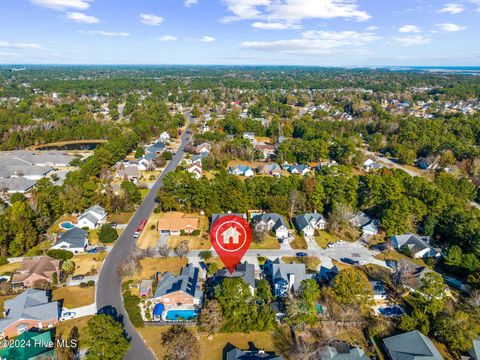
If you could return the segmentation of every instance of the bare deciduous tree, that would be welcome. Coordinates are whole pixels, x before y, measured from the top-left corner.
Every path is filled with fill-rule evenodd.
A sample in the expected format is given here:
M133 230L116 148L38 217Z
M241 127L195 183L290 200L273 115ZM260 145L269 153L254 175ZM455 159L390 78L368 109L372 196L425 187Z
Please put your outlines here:
M173 248L174 252L178 257L182 258L185 256L187 256L190 251L189 247L188 242L187 240L182 240L178 245Z
M172 249L166 244L165 245L159 246L158 249L158 254L162 257L167 258L169 255Z

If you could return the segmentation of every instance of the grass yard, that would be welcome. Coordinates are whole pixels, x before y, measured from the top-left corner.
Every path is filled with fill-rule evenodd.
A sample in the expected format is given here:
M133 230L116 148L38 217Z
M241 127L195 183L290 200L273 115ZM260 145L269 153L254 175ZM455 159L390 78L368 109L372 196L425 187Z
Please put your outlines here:
M308 248L308 247L304 238L301 236L297 234L294 234L294 242L293 240L290 244L293 249L300 250L304 250Z
M83 349L84 348L88 348L89 346L88 340L86 332L86 326L88 322L93 316L80 317L81 318L64 321L58 324L55 329L55 333L58 338L61 334L62 338L68 338L69 334L73 327L77 327L79 330L79 348Z
M187 240L189 245L189 249L202 250L207 250L211 248L211 243L209 239L206 239L201 235L198 236L170 236L168 240L168 247L169 245L172 249L173 248L178 245L181 241L186 240Z
M16 262L18 263L11 263L0 266L0 275L2 275L6 273L12 273L19 269L21 265L21 262Z
M319 231L318 234L318 236L315 236L315 240L320 247L324 249L328 247L327 246L328 244L337 240L337 238L333 235L328 232L324 231Z
M310 257L282 257L281 259L284 263L289 264L295 263L298 264L302 264L302 263L306 264L307 269L308 269L312 271L316 271L318 266L321 264L320 259L317 257L308 256Z
M280 248L280 244L277 238L269 235L267 235L265 239L262 243L257 243L253 240L250 247L250 249L278 249Z
M157 225L158 221L163 214L152 213L150 217L147 221L147 223L142 233L137 241L137 245L141 248L145 249L151 247L156 247L159 239L159 233L157 229Z
M200 344L200 349L198 357L199 360L223 360L223 350L228 343L242 349L248 349L250 341L258 348L268 351L274 351L278 353L278 349L274 346L274 337L272 332L252 332L247 334L243 333L223 333L214 335L210 341L207 333L200 333L194 328L190 328L195 334ZM163 348L161 344L161 337L164 332L168 330L168 327L145 327L138 330L147 343L154 352L157 358L160 359L164 356Z
M115 222L118 224L127 224L133 214L133 212L125 212L121 213L118 213L108 214L107 219L108 222Z
M82 288L79 286L70 286L56 289L52 291L53 300L56 301L63 300L63 306L71 309L92 304L95 300L95 287Z
M392 260L399 261L402 259L415 263L420 266L431 268L432 267L428 265L422 260L424 259L415 259L396 251L392 249L388 249L383 252L376 255L374 259L381 260Z
M100 269L107 254L106 251L102 253L94 254L84 254L76 255L71 259L75 262L76 268L74 275L86 275L87 273L96 274Z
M157 272L170 272L174 274L179 274L182 267L186 266L188 262L187 258L180 259L176 257L174 258L146 258L141 261L142 268L141 272L135 275L131 280L135 281L139 281L143 279L149 279L153 277Z

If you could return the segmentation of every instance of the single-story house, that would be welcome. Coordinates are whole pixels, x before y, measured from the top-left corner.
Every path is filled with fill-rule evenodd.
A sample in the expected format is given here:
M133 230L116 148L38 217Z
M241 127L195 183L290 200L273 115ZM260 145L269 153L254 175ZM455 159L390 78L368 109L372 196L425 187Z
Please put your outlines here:
M379 232L378 223L376 220L372 220L371 222L365 225L361 228L362 230L362 235L367 238L374 236Z
M159 280L153 296L153 301L157 304L163 304L164 308L166 312L171 309L188 309L192 310L201 305L203 293L199 284L199 268L195 267L190 263L181 270L180 275L174 275L168 272L162 274Z
M282 169L281 168L278 164L274 163L270 164L266 164L257 168L257 172L258 170L259 174L266 175L271 175L275 177L280 177Z
M249 263L245 261L244 263L238 264L233 273L231 273L226 269L222 269L217 271L213 277L213 281L214 285L222 282L226 278L241 278L249 287L250 291L253 297L255 290L256 286L255 275L255 270L254 265Z
M323 215L319 213L306 213L296 216L294 219L295 227L296 225L298 231L304 235L309 237L314 235L315 230L325 230L327 222Z
M288 228L287 224L282 216L278 214L274 213L265 213L263 214L254 216L252 220L253 227L255 231L259 232L263 232L272 231L275 233L276 237L280 239L287 238L289 234L288 233Z
M13 344L0 350L0 359L9 360L56 360L57 358L54 349L54 343L50 331L45 331L40 333L36 332L27 331L15 338L16 344L29 344L29 346L20 346Z
M332 344L335 346L326 346L319 348L318 353L318 359L325 360L368 360L370 359L365 353L363 349L356 347L350 348L349 344L339 343L337 344Z
M305 264L287 264L281 263L279 257L273 261L268 260L263 267L266 277L270 282L274 296L286 297L290 292L301 293L301 283L303 280L312 278L312 275L306 273Z
M84 212L79 218L77 224L78 227L83 228L85 227L90 229L94 229L104 222L107 216L106 210L98 205L94 205L86 210Z
M380 169L384 167L382 164L378 163L371 159L368 159L364 162L363 167L365 171L377 170Z
M127 179L131 181L135 181L139 179L142 175L138 165L126 165L117 170L116 175L119 178L123 179Z
M60 278L60 267L61 261L47 256L39 256L41 257L23 258L20 268L12 277L12 287L21 287L30 288L34 286L37 281L45 281L53 284L54 273L59 280Z
M363 212L359 211L360 212L355 213L352 218L350 218L349 222L350 226L355 227L362 228L366 225L370 223L373 219L371 218Z
M226 354L225 360L282 360L283 357L270 352L266 352L263 350L259 349L245 350L241 350L235 347L229 348Z
M416 164L420 169L427 170L435 170L439 168L440 167L435 157L433 156L429 156L427 157L422 157L416 160Z
M0 191L8 194L21 193L25 193L30 190L36 185L37 181L33 180L29 180L22 178L10 178L6 179L0 179Z
M310 169L308 165L300 165L296 164L298 165L290 165L286 166L286 170L293 174L305 175L310 172Z
M247 177L253 177L254 175L254 171L251 167L242 165L236 165L238 166L230 167L228 169L228 173L234 175L239 175Z
M418 331L417 330L383 339L384 348L391 360L420 359L443 360L442 356L430 339Z
M58 301L50 302L46 291L35 289L28 289L14 298L5 301L4 308L4 318L0 319L0 337L5 338L15 337L31 329L39 329L50 328L59 323L59 316L61 309Z
M75 227L60 235L60 236L55 243L51 248L52 249L64 250L69 251L75 254L80 253L84 253L88 244L88 232L78 227Z
M163 142L159 141L155 143L146 148L144 158L148 160L155 160L159 154L166 150L166 146Z
M171 235L179 235L183 232L189 234L190 234L194 231L199 229L199 223L200 219L196 216L188 216L181 212L170 212L165 214L160 218L157 224L157 227L160 233L163 233Z
M413 234L406 234L402 235L396 235L391 237L392 244L396 250L403 250L405 247L408 248L410 253L413 258L418 258L437 257L441 255L441 254L431 247L429 246L427 242L429 238L427 237L421 237L417 235Z
M151 296L153 292L153 280L149 279L145 279L141 280L139 288L139 296L142 297L151 297Z

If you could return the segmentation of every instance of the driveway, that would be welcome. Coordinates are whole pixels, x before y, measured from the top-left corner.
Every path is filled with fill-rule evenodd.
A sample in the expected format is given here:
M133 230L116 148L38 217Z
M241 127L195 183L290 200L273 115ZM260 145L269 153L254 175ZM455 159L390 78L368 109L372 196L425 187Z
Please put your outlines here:
M308 249L311 250L322 250L322 249L315 240L314 237L307 237L306 235L305 239L307 246Z
M70 309L63 307L62 311L62 315L67 312L74 312L75 314L76 315L72 318L79 318L87 316L94 315L97 313L97 307L95 303L89 305L81 307ZM64 321L69 320L68 318Z
M130 256L135 247L136 240L132 237L141 220L148 219L156 205L156 195L158 191L163 185L163 179L166 174L175 170L184 155L184 148L188 141L188 135L185 130L181 136L181 145L173 157L152 187L140 206L138 208L123 232L116 241L113 248L105 260L100 272L96 289L96 300L98 308L98 312L104 314L110 314L124 324L125 331L130 341L131 346L124 359L130 360L134 360L138 359L145 360L155 359L155 356L145 343L129 319L124 306L121 291L121 280L117 273L118 266L122 263L122 261ZM192 123L191 115L187 113L188 123Z
M169 238L169 234L165 233L160 233L160 236L157 245L157 247L160 247L166 245Z

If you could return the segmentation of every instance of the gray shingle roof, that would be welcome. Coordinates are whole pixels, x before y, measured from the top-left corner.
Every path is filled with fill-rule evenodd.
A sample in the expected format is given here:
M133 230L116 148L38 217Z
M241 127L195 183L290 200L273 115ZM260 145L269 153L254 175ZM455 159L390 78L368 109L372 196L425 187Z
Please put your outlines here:
M296 225L298 230L301 231L307 227L310 223L312 221L316 223L317 222L321 220L325 221L325 219L322 214L318 213L307 213L296 216L294 219L295 225Z
M34 180L30 180L22 178L14 178L10 179L0 179L0 191L3 191L5 189L12 192L25 192L36 185L37 181Z
M247 350L244 351L237 348L233 348L227 352L226 356L226 360L282 360L283 358L282 356L271 354L264 352L256 350L249 351Z
M288 227L284 219L281 215L274 213L266 213L264 214L258 215L254 217L252 221L254 225L256 225L261 222L268 223L271 219L274 223L274 224L272 228L275 232L279 227L284 226L288 229Z
M183 292L190 295L195 298L201 298L203 292L197 287L199 278L199 269L191 264L189 264L183 268L180 275L176 276L168 272L164 273L162 277L159 281L154 295L155 298L179 291Z
M80 248L84 247L85 245L88 232L84 230L77 227L74 227L61 235L54 245L56 245L60 243L65 242L71 246L71 247Z
M255 272L254 265L247 262L245 262L238 265L233 273L231 273L226 269L221 269L215 274L215 278L220 281L226 278L241 278L251 287L255 288Z
M323 360L366 360L370 359L365 353L363 349L359 348L353 348L348 350L348 352L338 352L337 349L331 346L326 346L319 349L319 358Z
M402 246L407 246L414 254L426 249L429 249L430 247L423 239L418 236L414 234L406 234L404 235L396 235L392 237L396 239L399 248L404 247Z
M8 312L6 317L0 320L0 331L4 331L4 329L21 319L30 319L43 321L47 320L56 319L58 320L59 312L59 303L56 301L50 303L46 291L35 289L28 289L14 298L6 301L4 307Z
M416 330L410 332L390 337L383 339L384 345L392 360L442 360L443 358L439 352L435 347L429 338L420 333L420 332Z

